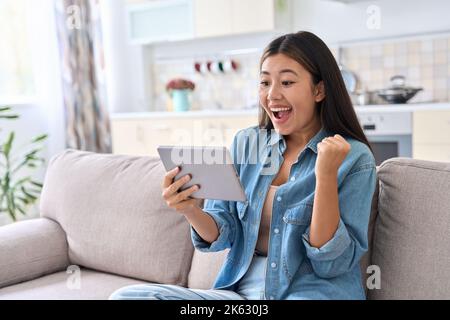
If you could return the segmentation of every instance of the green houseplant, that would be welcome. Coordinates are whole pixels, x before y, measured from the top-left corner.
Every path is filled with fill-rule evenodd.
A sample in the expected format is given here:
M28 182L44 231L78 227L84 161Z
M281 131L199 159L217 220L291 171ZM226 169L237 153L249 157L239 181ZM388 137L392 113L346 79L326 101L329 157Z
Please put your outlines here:
M46 160L40 156L44 141L48 135L43 134L33 138L29 144L22 146L16 151L12 152L16 132L12 131L6 135L5 141L0 141L0 214L4 213L8 214L13 221L16 221L18 214L26 215L26 208L36 202L42 188L42 184L32 179L29 171L36 168ZM0 119L10 120L19 118L19 115L11 113L11 107L0 107Z

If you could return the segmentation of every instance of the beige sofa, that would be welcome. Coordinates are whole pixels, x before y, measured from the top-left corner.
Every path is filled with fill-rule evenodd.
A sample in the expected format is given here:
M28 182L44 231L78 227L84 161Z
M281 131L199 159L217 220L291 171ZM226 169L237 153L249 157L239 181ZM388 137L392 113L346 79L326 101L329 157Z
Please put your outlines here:
M41 218L0 227L0 299L106 299L115 290L126 285L150 282L174 284L198 288L210 287L227 252L205 254L194 250L191 243L189 226L183 217L165 206L162 200L160 185L165 171L157 158L97 154L67 150L50 160L40 204ZM394 158L384 162L378 169L379 187L374 197L371 224L369 228L370 250L361 263L364 279L368 265L379 266L381 288L368 290L368 299L450 299L450 176L450 163L439 163L401 158Z

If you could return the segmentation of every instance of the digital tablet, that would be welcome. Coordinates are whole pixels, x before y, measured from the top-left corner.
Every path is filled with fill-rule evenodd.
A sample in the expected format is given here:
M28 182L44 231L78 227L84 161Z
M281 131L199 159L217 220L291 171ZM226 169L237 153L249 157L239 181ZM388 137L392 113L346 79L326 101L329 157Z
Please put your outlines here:
M193 198L235 201L246 201L246 196L233 163L229 150L225 147L206 147L184 146L159 146L157 149L161 160L166 170L169 171L178 166L181 170L174 179L174 181L187 174L191 175L192 179L179 190L184 190L196 184L201 188L190 196Z

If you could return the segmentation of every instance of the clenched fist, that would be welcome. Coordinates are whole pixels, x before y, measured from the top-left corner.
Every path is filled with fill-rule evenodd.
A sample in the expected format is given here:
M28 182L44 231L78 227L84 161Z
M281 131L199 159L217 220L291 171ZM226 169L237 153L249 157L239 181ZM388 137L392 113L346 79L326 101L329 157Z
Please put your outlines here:
M318 154L315 167L315 171L316 179L327 177L335 178L337 177L337 173L340 166L344 160L352 147L341 135L337 134L332 137L327 137L317 144Z

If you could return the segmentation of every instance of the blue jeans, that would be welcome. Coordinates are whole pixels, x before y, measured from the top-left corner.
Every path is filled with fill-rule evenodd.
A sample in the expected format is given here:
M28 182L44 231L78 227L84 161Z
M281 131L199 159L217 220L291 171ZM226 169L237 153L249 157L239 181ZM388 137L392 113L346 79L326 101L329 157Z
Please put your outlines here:
M264 288L265 270L267 257L259 256L255 255L247 272L239 282L237 291L209 289L207 290L186 288L181 286L174 285L154 284L155 283L147 284L126 286L114 292L109 299L114 300L260 300L264 299Z

